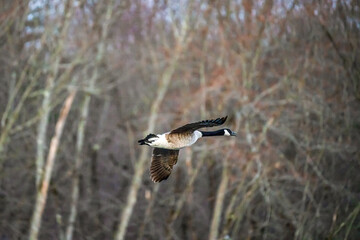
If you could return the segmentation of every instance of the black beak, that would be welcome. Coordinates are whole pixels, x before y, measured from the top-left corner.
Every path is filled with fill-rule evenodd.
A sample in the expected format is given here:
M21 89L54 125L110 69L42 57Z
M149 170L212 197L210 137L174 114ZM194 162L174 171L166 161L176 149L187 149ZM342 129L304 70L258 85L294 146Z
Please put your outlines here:
M230 134L232 136L236 136L237 134L237 133L232 131Z

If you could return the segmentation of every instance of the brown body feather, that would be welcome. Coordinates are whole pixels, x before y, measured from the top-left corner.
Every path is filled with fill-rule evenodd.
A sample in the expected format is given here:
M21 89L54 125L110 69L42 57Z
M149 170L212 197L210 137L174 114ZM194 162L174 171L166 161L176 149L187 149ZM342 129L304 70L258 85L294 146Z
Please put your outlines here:
M183 133L172 133L168 134L165 136L167 141L171 144L175 144L183 141L187 139L191 138L191 134L193 133L187 132Z

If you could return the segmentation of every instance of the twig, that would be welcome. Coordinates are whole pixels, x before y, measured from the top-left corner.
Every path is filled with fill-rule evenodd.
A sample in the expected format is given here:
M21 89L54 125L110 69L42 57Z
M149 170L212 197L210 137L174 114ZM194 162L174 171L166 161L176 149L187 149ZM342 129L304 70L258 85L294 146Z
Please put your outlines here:
M38 239L38 236L41 224L41 219L46 203L47 197L52 171L54 164L63 129L65 123L69 112L71 108L76 92L75 90L72 90L66 99L60 113L60 115L55 127L55 133L51 141L48 155L47 160L45 165L43 178L41 181L40 187L37 194L33 215L31 220L29 238L30 240L34 240Z
M148 125L147 132L152 132L155 128L155 123L160 105L163 100L166 93L172 76L176 68L177 64L182 52L190 41L190 37L186 37L187 33L188 18L185 19L187 20L183 22L181 29L182 29L181 34L177 40L177 44L174 55L170 62L169 66L165 70L160 81L156 97L151 107L149 120ZM141 178L143 174L148 154L148 148L142 148L138 161L135 166L135 171L129 191L126 203L120 217L120 222L118 226L117 230L115 234L115 239L120 240L124 239L126 233L126 229L133 211L134 206L136 202L137 194L139 188L141 184Z

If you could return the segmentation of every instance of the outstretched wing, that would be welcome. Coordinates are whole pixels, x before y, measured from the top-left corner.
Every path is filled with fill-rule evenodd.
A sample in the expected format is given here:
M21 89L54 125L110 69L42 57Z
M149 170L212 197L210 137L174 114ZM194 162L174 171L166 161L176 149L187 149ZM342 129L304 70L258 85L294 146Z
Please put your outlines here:
M159 182L168 178L171 173L173 167L177 162L179 151L180 150L173 150L158 148L154 148L152 158L150 169L150 174L152 181L157 182Z
M206 120L198 122L187 124L183 126L171 131L170 134L175 133L191 133L200 128L207 127L212 127L221 125L226 121L227 117L228 116L220 118L219 118L211 120Z

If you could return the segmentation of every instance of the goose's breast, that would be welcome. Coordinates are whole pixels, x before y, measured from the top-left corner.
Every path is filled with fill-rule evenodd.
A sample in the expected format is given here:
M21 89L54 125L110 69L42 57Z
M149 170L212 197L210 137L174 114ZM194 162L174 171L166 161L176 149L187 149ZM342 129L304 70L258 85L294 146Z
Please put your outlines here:
M168 134L167 133L166 138L170 145L174 146L174 148L178 148L178 149L190 146L196 142L200 136L197 133L193 132L195 133L173 134Z

